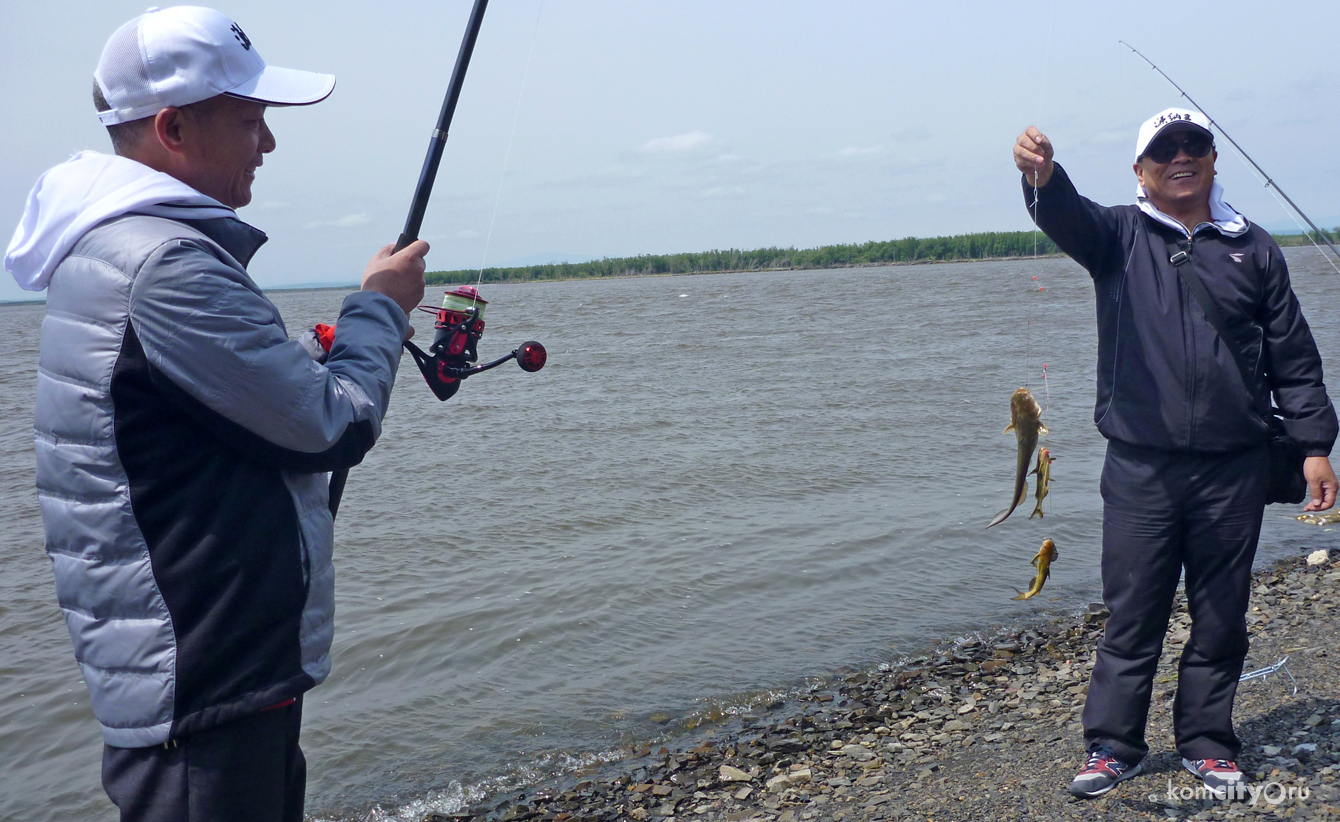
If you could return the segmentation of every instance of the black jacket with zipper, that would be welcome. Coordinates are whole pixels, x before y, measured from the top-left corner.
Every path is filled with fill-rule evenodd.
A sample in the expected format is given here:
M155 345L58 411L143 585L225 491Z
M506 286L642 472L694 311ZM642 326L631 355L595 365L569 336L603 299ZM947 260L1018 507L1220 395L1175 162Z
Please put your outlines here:
M1091 274L1095 284L1098 338L1096 425L1106 438L1148 448L1184 452L1228 452L1254 447L1269 439L1266 420L1272 393L1288 434L1301 445L1306 455L1328 455L1337 435L1337 416L1325 390L1320 354L1291 287L1285 257L1268 233L1253 223L1239 236L1230 236L1211 223L1197 225L1191 237L1152 218L1135 205L1104 207L1081 196L1058 164L1047 185L1039 189L1036 222L1042 231ZM1171 250L1188 250L1191 262L1235 334L1256 383L1247 388L1235 361L1170 261ZM1031 211L1034 188L1024 177L1023 190Z

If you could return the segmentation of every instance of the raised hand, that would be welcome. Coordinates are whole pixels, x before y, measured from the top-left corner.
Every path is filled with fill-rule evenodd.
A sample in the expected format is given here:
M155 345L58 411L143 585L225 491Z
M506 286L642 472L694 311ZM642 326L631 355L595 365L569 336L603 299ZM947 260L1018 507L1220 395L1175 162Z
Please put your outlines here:
M1054 169L1053 157L1054 149L1049 139L1034 126L1030 126L1017 138L1013 151L1014 159L1016 166L1030 182L1034 182L1037 187L1044 187L1049 181Z

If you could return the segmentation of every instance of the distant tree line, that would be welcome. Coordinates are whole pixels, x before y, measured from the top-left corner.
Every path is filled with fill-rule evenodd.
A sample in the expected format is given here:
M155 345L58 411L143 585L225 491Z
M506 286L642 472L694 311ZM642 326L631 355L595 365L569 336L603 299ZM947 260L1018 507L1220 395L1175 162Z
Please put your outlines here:
M482 273L478 270L432 271L425 275L429 285L460 283L582 279L608 277L828 268L997 259L1060 255L1057 246L1044 235L1030 231L1009 232L987 232L928 238L909 237L899 240L822 246L809 249L771 247L751 250L730 249L702 252L610 258L580 263L557 263L505 268L485 268ZM1281 246L1300 246L1312 243L1306 234L1273 235ZM1340 227L1326 233L1331 241L1340 243Z
M1300 233L1296 234L1276 234L1272 235L1280 247L1303 246L1308 246L1312 245L1314 238L1310 233L1305 234ZM1340 226L1330 230L1322 229L1321 233L1332 243L1340 244Z
M484 268L482 275L483 282L580 279L606 277L801 269L815 269L941 261L962 261L1033 256L1042 256L1059 254L1059 249L1042 234L1026 231L1014 232L990 232L930 238L910 237L898 240L823 246L807 249L773 247L751 250L731 249L702 252L611 258L581 263L559 263L507 268ZM474 282L481 277L477 270L431 271L425 276L429 285Z

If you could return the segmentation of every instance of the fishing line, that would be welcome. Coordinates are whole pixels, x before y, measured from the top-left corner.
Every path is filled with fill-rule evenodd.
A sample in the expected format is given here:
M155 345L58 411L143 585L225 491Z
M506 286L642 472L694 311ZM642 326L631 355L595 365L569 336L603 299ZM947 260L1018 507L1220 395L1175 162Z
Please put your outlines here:
M1312 245L1337 273L1340 273L1340 269L1331 256L1327 255L1318 242L1314 234L1305 227L1291 209L1289 209L1277 190L1271 185L1269 181L1265 181L1265 186L1282 209L1289 215L1302 234L1308 238ZM1255 174L1255 171L1241 156L1237 155L1240 162Z
M482 276L485 268L505 180L505 175L508 168L527 82L538 34L544 2L540 0L538 6L534 29L515 110L513 121L505 154L485 242L475 289L482 285Z
M1340 259L1340 252L1330 241L1327 236L1282 190L1227 132L1167 74L1142 53L1123 40L1118 43L1125 46L1147 63L1165 79L1223 135L1237 152L1243 161L1250 164L1266 187L1271 188L1278 194L1277 201L1281 197L1287 202L1289 207L1310 226L1316 237L1328 246L1337 259ZM1340 274L1340 268L1333 259L1327 258L1333 268ZM1315 238L1313 244L1320 250Z
M1038 100L1045 100L1045 91L1049 65L1050 49L1055 22L1054 6L1056 0L1052 0L1048 12L1049 28L1044 50L1042 71L1039 81ZM1039 170L1035 168L1033 176L1033 202L1031 203L1034 226L1032 239L1033 245L1033 260L1038 258L1038 232L1037 219L1039 204L1038 184ZM1033 306L1030 298L1026 318L1025 388L1031 387L1027 376L1031 373L1031 343ZM1045 290L1034 275L1032 279L1037 286L1036 291Z

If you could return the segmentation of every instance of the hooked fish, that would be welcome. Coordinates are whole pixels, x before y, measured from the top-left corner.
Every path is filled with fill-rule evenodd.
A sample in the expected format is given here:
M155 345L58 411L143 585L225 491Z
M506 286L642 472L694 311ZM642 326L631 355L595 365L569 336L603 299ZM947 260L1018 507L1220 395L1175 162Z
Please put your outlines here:
M1018 595L1011 600L1026 600L1038 594L1042 589L1050 573L1050 564L1057 559L1059 554L1052 539L1048 538L1043 541L1039 551L1032 560L1032 565L1038 570L1030 587L1027 591L1020 591L1016 588Z
M1324 514L1307 513L1296 517L1298 521L1310 524L1319 525L1323 525L1336 524L1340 523L1340 511L1335 511Z
M1029 518L1037 517L1044 518L1042 503L1049 492L1050 476L1050 468L1053 461L1048 448L1040 447L1038 451L1037 465L1031 473L1037 475L1035 496L1036 500L1036 506Z
M1038 443L1039 435L1049 433L1040 420L1041 409L1028 388L1022 387L1015 391L1011 397L1011 423L1004 429L1004 433L1015 432L1017 443L1017 466L1013 497L1010 507L997 514L987 527L991 527L1005 520L1025 498L1027 494L1027 479L1030 461Z

